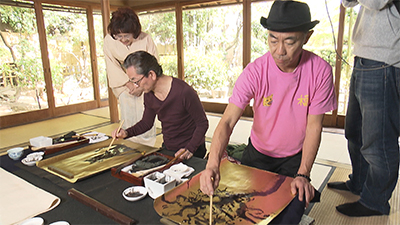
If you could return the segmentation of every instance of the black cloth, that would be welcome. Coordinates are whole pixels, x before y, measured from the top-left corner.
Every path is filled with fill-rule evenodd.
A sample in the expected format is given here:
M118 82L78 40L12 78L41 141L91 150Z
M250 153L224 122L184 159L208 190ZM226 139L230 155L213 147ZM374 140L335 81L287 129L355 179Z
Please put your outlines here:
M116 222L87 206L68 196L67 191L72 188L77 190L123 214L135 220L139 224L160 224L160 217L154 209L153 204L153 199L147 195L144 199L134 202L128 202L123 198L122 193L126 188L136 185L112 176L110 170L105 171L74 183L69 182L35 166L29 167L22 164L20 160L15 161L5 155L0 157L0 166L4 169L23 179L32 184L57 196L61 199L61 203L54 209L45 213L38 215L44 219L46 225L56 221L64 220L72 224L117 224ZM292 223L293 215L297 218L302 216L302 212L291 210L300 207L304 207L304 202L299 202L297 196L272 222L275 224L288 224ZM192 167L196 170L190 177L192 177L205 169L206 161L198 157L193 157L182 162ZM77 149L77 148L72 149L44 156L44 159L60 154ZM173 156L174 152L163 149L158 152L163 154ZM21 159L31 152L30 150L25 150Z
M237 160L241 161L243 152L247 145L245 144L237 144L239 145L233 144L228 144L226 148L228 155L232 157Z
M284 225L293 224L299 224L304 213L305 203L304 201L299 201L298 196L296 196L286 208L276 217L268 224L286 224Z
M74 188L79 191L109 207L137 221L137 224L160 224L160 217L154 209L153 204L153 199L149 196L135 202L129 202L123 198L122 193L126 188L136 185L112 176L110 170L105 171L94 175L86 179L80 180L75 183L71 183L63 179L35 166L30 167L22 164L19 159L17 162L9 158L7 154L0 157L0 166L4 169L34 185L48 192L57 196L61 199L61 203L53 209L45 213L38 215L45 220L45 225L58 221L63 220L67 221L71 224L117 224L115 221L107 217L67 195L67 190ZM191 177L204 170L206 161L196 157L192 157L191 159L183 161L187 165L193 167L196 171L189 177ZM158 152L169 156L171 152L162 150ZM32 151L25 150L22 159ZM45 159L57 154L44 155ZM58 153L59 154L65 153L66 151Z
M205 142L202 142L204 143L200 144L196 151L192 154L194 155L192 156L200 158L204 158L205 155L207 151L205 144ZM166 147L164 143L162 143L162 147L159 149L165 150L170 152L170 154L173 154L177 151L168 150Z

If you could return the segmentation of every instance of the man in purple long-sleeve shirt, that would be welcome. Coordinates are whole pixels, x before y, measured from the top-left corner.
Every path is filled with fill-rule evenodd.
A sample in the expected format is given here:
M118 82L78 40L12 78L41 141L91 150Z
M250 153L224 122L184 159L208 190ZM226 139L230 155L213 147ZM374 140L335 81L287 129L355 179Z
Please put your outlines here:
M124 62L124 66L131 83L144 89L144 111L142 120L126 130L122 129L117 135L117 130L113 131L112 136L118 138L127 138L142 134L151 128L154 123L156 115L161 122L163 137L163 147L170 151L174 151L176 156L185 151L180 157L182 159L188 159L193 156L204 157L206 152L205 143L205 134L208 128L208 121L199 98L195 90L182 80L164 75L161 67L154 56L144 51L138 51L127 56Z

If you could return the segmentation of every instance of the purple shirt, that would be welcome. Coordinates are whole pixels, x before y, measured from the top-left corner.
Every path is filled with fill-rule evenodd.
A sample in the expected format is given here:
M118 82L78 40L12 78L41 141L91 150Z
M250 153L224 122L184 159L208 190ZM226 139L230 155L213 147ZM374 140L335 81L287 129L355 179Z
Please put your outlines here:
M171 89L168 95L164 101L161 101L151 92L144 94L144 102L145 108L142 120L133 126L127 129L128 134L127 138L144 133L152 127L154 123L156 115L158 116L158 120L161 121L163 138L165 146L168 150L177 151L182 148L185 148L191 152L195 152L200 145L205 142L205 134L208 128L208 120L199 98L195 90L185 82L174 77L171 84Z

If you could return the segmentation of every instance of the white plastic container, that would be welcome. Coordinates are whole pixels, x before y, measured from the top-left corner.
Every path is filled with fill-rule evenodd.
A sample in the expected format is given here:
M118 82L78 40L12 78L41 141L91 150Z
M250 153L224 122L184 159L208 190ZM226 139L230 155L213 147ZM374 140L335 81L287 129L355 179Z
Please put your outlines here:
M174 177L158 172L154 172L144 177L144 183L150 197L154 198L155 199L163 194L168 191L175 187L176 183L176 179Z
M31 146L36 147L44 147L52 145L52 140L53 142L52 138L41 136L38 137L32 138L31 137L30 142Z

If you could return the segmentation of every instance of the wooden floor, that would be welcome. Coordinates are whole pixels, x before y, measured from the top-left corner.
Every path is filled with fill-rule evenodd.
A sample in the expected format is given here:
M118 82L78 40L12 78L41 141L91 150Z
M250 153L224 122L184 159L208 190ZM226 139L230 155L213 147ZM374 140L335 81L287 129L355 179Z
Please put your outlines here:
M118 127L119 123L111 123L109 120L109 113L108 108L102 108L40 122L0 130L0 155L4 155L9 148L16 147L27 147L29 143L29 139L34 137L41 136L56 137L72 131L79 133L90 131L96 131L110 135L112 131ZM342 215L335 210L335 206L343 203L356 201L358 197L350 193L339 191L334 191L327 188L322 188L322 198L320 203L314 204L308 214L308 216L314 219L314 224L320 225L331 224L354 224L358 225L367 224L384 224L391 225L400 224L400 207L399 198L400 194L399 185L397 185L390 202L392 208L389 216L379 216L359 218L352 218ZM317 163L332 166L335 168L331 174L329 181L345 181L349 173L351 173L351 165L340 163L326 159L317 158ZM160 146L162 141L162 136L158 127L157 134L156 148ZM337 142L335 140L325 140L325 143ZM215 124L210 124L210 129L215 128ZM208 143L212 137L207 137ZM334 135L324 137L335 137ZM314 168L318 171L318 166ZM212 132L208 132L210 135Z

